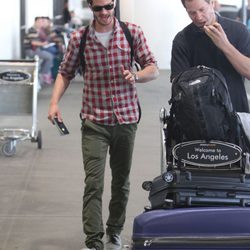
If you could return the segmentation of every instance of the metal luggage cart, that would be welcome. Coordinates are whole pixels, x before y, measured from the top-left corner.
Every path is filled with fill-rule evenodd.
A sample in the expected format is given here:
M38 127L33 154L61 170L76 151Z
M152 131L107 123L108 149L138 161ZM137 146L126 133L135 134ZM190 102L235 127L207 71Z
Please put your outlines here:
M42 135L41 130L37 130L37 97L39 82L38 74L39 64L39 58L37 57L33 60L0 60L0 140L2 153L6 156L13 156L16 152L16 147L17 141L30 140L37 143L38 149L42 149ZM21 124L16 117L27 117L27 115L32 115L32 122L31 129L24 128L20 128L15 125L8 123L6 127L2 127L5 121L10 122L12 117L14 120L13 124Z

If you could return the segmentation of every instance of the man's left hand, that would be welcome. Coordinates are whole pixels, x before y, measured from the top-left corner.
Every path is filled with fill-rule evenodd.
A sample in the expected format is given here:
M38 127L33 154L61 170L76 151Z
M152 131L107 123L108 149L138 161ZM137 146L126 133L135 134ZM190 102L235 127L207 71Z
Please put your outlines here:
M121 69L123 77L123 78L131 84L134 84L135 82L135 77L132 71L131 73L129 70L125 70L124 66L122 65L121 64Z

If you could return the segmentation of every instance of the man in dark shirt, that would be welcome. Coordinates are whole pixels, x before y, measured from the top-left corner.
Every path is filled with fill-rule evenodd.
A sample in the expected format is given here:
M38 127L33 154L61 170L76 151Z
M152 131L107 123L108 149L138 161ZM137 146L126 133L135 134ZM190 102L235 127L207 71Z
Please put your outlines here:
M192 22L176 35L173 42L171 64L171 80L176 77L177 74L194 66L201 65L218 69L223 74L226 79L233 105L235 110L239 112L249 112L247 96L244 84L244 78L250 79L250 34L245 26L238 22L216 15L214 8L214 0L181 0Z
M63 13L63 24L69 24L71 20L71 16L68 5L68 0L65 0L64 4Z

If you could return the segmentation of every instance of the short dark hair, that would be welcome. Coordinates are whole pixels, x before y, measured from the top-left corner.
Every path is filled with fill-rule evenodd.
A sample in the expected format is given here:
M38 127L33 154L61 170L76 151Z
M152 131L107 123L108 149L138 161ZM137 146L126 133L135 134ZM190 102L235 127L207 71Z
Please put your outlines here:
M51 19L47 16L37 16L35 17L35 21L36 21L40 19L45 19L49 20Z
M186 4L185 6L186 1L193 1L191 0L181 0L182 3L185 8L186 8ZM210 3L211 0L204 0L208 3Z
M91 4L92 6L93 0L87 0L87 2L90 6ZM111 1L114 2L114 0Z

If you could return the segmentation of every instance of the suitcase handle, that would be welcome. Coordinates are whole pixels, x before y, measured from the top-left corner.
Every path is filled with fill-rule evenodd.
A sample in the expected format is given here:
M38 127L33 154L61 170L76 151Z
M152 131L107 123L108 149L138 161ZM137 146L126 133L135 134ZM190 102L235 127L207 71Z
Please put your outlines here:
M180 199L180 203L185 204L186 206L205 205L214 205L212 206L221 205L232 205L241 206L243 207L250 206L250 199L246 199L242 198L242 199L231 198L222 199L224 198L208 197L194 197L188 196L190 197L186 197L185 201L181 201Z

